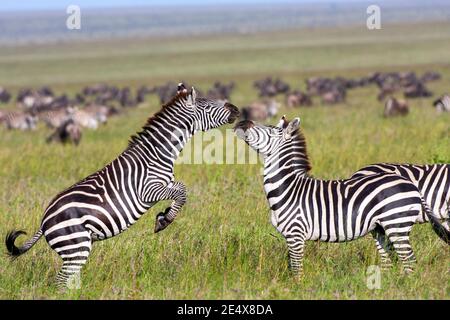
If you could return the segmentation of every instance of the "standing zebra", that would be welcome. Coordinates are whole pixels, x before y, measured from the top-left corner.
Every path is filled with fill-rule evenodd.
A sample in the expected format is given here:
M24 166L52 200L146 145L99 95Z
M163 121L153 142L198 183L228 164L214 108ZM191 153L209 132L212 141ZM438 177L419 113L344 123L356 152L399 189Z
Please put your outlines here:
M10 255L16 257L26 252L44 235L50 247L58 253L63 261L63 265L57 277L58 286L67 286L78 277L90 253L93 241L110 238L126 230L157 202L163 200L172 200L171 204L164 212L157 215L154 232L158 232L166 228L175 218L186 201L186 189L184 183L174 180L174 162L188 140L199 130L205 131L234 121L238 116L238 110L234 105L221 101L197 98L195 90L188 92L183 84L179 84L177 95L158 112L148 120L142 131L132 138L127 148L114 160L103 168L70 187L56 196L50 203L45 212L40 228L32 238L19 248L15 246L14 241L24 231L11 231L6 238L6 246Z
M412 272L415 259L409 240L409 234L422 208L421 196L416 187L408 179L392 174L379 174L345 180L319 180L307 175L311 168L306 150L305 138L299 129L300 119L296 118L289 123L283 118L277 126L268 126L258 125L250 121L241 121L235 128L237 135L264 157L264 187L271 210L271 220L276 229L286 238L292 271L298 276L301 272L305 240L319 240L329 242L340 242L353 240L363 236L370 232L376 241L380 232L384 232L393 244L395 250L402 261L406 273ZM377 242L377 248L380 254L383 267L390 266L391 262L383 247Z
M450 112L450 95L446 94L445 94L435 101L434 100L433 105L439 113L444 112Z
M450 214L450 164L417 165L409 164L378 163L366 166L354 173L351 178L383 173L397 174L411 181L418 189L427 206L433 215L420 214L416 222L421 223L430 221L441 239L450 245L450 230L449 226ZM391 247L388 240L383 237L381 239L385 248ZM439 227L441 223L439 220L443 220L444 229Z

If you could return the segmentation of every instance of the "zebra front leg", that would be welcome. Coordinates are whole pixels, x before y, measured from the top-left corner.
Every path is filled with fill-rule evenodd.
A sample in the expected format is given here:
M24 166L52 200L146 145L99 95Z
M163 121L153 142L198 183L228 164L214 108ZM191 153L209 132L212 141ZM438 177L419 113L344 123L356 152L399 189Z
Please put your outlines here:
M289 264L291 271L295 277L295 278L300 279L302 275L303 271L303 259L305 240L304 236L300 235L296 235L294 236L290 236L286 238L289 254Z
M156 217L155 227L154 232L156 233L165 229L168 225L172 223L175 218L182 207L186 202L187 197L186 188L184 184L180 182L173 182L170 187L166 187L164 196L162 200L170 199L173 200L170 207L166 208L164 212L160 212Z

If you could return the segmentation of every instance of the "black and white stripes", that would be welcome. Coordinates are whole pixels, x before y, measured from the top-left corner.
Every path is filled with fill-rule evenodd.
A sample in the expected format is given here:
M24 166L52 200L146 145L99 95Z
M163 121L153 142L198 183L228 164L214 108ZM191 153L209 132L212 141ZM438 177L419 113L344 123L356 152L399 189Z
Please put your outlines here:
M46 210L39 230L33 238L19 249L14 244L14 240L23 232L19 231L11 232L6 239L7 248L10 255L17 256L27 251L43 234L49 244L62 258L63 264L57 278L58 284L62 286L67 285L79 274L90 253L93 241L110 238L126 230L132 225L150 208L157 202L163 200L173 200L169 208L156 216L155 232L161 231L173 221L186 201L186 189L183 183L174 180L174 162L184 145L197 130L208 130L234 121L238 115L237 107L223 101L197 98L194 88L189 93L181 83L176 97L151 118L147 122L142 131L132 138L127 149L108 165L62 192L53 199Z
M274 226L286 239L289 250L291 267L296 274L301 272L305 240L317 240L331 242L338 242L354 240L370 232L374 237L384 265L390 265L390 261L380 242L380 238L386 236L393 244L395 250L402 261L406 272L412 272L415 259L409 240L409 234L413 225L417 220L422 209L422 200L419 191L409 179L393 174L384 173L343 180L319 180L307 175L310 168L305 139L299 128L300 119L296 118L290 124L283 118L277 126L262 126L249 121L240 122L236 127L236 134L264 157L264 188L272 213L271 219Z
M431 220L432 224L438 234L444 241L450 244L450 230L449 226L450 214L450 164L419 165L407 164L379 163L366 166L354 173L351 177L361 177L375 174L386 173L396 174L410 180L418 189L422 196L424 204L433 215L428 215L424 212L417 218L417 223L423 223Z
M445 94L435 101L434 101L433 105L439 113L442 112L450 112L450 95L446 94Z

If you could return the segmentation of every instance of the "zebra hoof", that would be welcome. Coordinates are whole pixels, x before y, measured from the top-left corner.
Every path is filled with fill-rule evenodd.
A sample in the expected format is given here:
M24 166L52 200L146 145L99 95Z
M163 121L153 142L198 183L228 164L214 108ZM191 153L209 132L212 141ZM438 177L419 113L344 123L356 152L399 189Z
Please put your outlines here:
M164 213L160 212L156 217L155 227L154 232L157 233L165 229L170 223L165 217Z

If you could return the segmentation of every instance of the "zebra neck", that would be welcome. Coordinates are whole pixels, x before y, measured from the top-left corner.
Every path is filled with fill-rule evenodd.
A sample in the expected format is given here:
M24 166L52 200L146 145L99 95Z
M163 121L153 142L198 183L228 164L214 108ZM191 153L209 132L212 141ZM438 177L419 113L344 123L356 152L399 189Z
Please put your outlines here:
M178 116L170 113L169 110L164 110L155 117L150 120L137 135L133 137L129 147L136 150L138 149L144 158L151 163L158 162L169 168L173 167L175 161L186 144L196 131L195 118L189 115Z
M297 143L297 141L293 141L286 145L278 152L274 154L266 156L264 160L264 181L272 181L282 179L287 175L294 174L301 177L307 177L310 169L311 169L305 147Z

